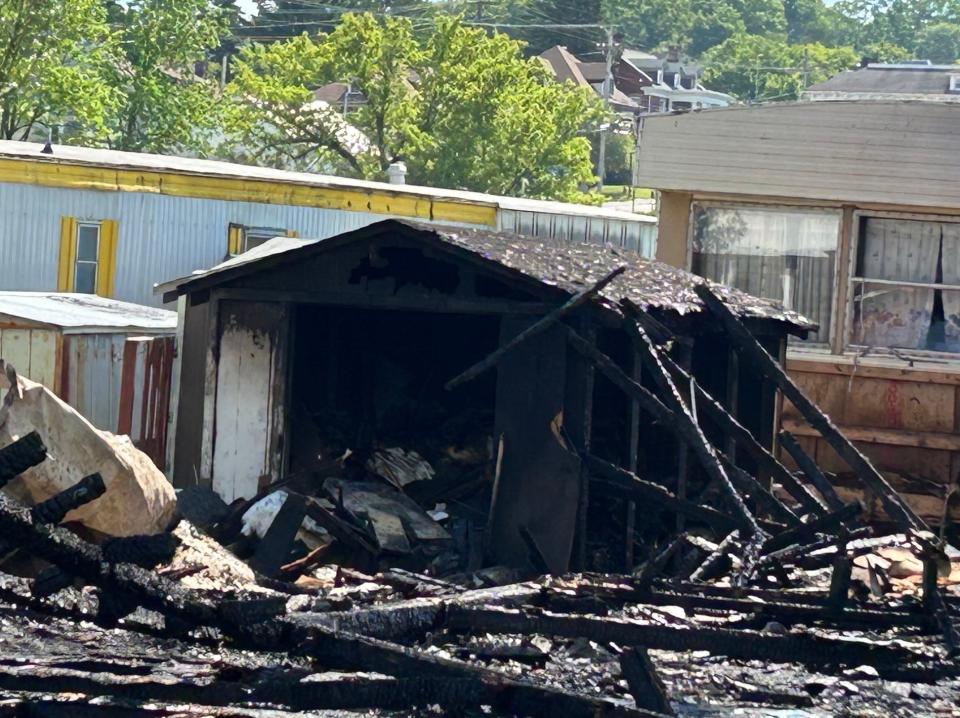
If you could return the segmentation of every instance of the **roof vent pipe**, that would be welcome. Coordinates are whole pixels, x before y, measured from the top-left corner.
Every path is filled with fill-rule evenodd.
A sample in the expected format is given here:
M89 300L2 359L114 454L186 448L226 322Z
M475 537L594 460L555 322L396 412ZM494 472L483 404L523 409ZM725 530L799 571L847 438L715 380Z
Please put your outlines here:
M395 184L402 185L406 183L406 177L407 169L405 163L398 161L390 164L387 171L389 184Z

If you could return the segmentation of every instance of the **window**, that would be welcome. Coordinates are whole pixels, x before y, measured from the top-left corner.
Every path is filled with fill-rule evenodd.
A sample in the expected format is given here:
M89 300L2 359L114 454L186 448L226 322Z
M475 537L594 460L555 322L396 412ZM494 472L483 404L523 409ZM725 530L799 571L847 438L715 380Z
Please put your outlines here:
M255 227L236 224L230 224L228 231L228 254L232 256L240 254L263 244L271 239L279 236L296 237L297 233L293 230L271 227Z
M712 206L695 204L693 219L692 269L697 274L758 296L777 300L819 324L819 331L810 333L807 343L822 344L829 343L833 313L835 265L840 231L841 213L832 211L739 206Z
M62 217L61 222L61 233L58 278L58 291L74 292L112 296L115 270L115 262L118 231L118 222L111 220L81 220L71 217Z
M851 344L871 348L960 352L960 224L894 218L860 217L854 274L851 280L852 321Z
M73 291L91 294L96 294L99 249L101 228L99 223L78 223L76 240L77 246L74 283Z

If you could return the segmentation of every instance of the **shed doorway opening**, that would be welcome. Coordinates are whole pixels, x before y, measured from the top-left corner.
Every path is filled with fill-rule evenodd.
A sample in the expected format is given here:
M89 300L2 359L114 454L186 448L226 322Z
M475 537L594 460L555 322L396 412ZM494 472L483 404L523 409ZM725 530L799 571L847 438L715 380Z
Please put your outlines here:
M416 311L348 308L301 304L296 310L289 414L290 426L289 469L291 473L312 472L327 476L349 473L352 464L358 472L375 450L395 447L421 455L436 472L435 479L455 481L485 472L490 461L494 416L496 372L491 372L449 393L442 385L465 367L498 348L500 317ZM349 461L337 461L349 452Z

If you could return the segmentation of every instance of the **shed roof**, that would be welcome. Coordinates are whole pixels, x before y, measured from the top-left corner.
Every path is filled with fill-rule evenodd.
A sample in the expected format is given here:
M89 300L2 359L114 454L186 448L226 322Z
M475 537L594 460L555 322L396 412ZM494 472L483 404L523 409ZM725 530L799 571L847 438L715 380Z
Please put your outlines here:
M716 287L726 303L741 317L781 321L802 332L816 328L816 324L772 300L758 298L735 289L715 284L691 273L609 245L578 243L543 237L529 237L497 231L427 225L411 221L390 219L327 239L311 240L278 237L253 250L205 271L157 286L157 290L167 294L180 294L210 286L281 263L299 261L309 254L375 235L397 232L459 252L474 260L493 263L514 271L518 275L572 295L590 286L618 266L625 265L628 270L603 289L601 297L615 303L627 298L643 308L664 310L683 315L699 312L704 307L693 290L696 285L706 283Z
M66 333L135 333L166 334L175 332L177 325L177 313L173 311L114 300L91 294L0 291L0 317L9 318L60 328Z

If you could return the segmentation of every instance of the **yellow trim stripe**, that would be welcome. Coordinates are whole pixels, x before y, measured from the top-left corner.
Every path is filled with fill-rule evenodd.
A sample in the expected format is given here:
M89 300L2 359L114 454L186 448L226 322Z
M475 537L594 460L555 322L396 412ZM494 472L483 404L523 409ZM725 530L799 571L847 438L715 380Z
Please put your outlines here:
M61 217L61 228L58 267L57 291L64 292L73 292L76 255L76 219L72 217Z
M0 159L0 182L63 188L149 193L217 200L259 202L272 204L361 211L405 217L442 220L496 226L497 206L493 204L440 200L384 190L342 189L222 176L218 177L184 174L168 171L118 169L99 166L71 164L47 160L8 159Z
M116 268L116 256L119 227L117 220L102 220L101 227L99 249L98 253L97 290L97 294L104 297L113 297Z

